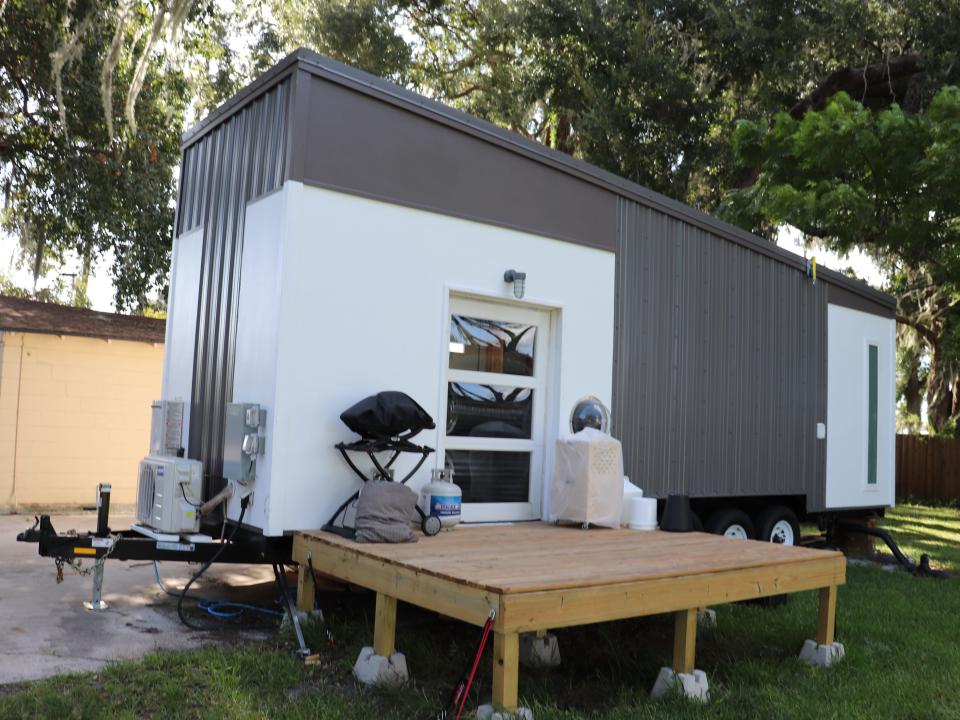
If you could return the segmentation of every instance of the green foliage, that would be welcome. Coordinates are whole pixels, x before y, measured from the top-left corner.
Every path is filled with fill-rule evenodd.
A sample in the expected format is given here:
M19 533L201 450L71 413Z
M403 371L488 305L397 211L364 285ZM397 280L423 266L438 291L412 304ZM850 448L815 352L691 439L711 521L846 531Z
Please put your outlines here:
M394 80L679 199L709 209L716 206L725 190L741 181L729 142L738 117L765 123L775 111L792 106L833 71L887 60L908 50L922 53L924 73L911 81L909 97L920 108L944 82L960 82L960 7L943 8L931 0L807 0L722 2L718 0L613 0L601 3L579 0L270 0L278 24L269 31L287 50L301 44Z
M777 114L770 128L759 122L741 121L732 139L735 154L743 165L762 167L754 186L730 194L723 209L731 220L748 227L768 222L793 225L841 254L862 246L892 261L892 269L925 265L944 278L960 277L960 166L960 89L948 86L939 92L924 115L907 115L896 105L876 113L840 92L822 112L809 112L799 121L784 113Z
M165 295L173 215L174 169L179 161L179 137L191 99L191 88L177 58L202 52L207 32L204 26L212 11L209 3L196 4L183 34L176 31L171 3L128 2L124 0L8 0L0 26L0 178L6 197L2 228L19 236L24 249L35 257L37 273L46 260L59 265L71 251L83 259L86 273L94 259L113 250L112 275L116 289L116 303L119 309L142 306L150 294ZM165 9L170 36L153 46L148 45L156 13ZM103 70L116 35L118 42L115 67L106 76L112 86L105 92ZM142 54L149 62L141 91L134 95L133 80ZM131 96L136 99L132 124L124 106ZM55 59L61 52L66 61L58 73Z
M960 409L960 194L960 87L946 86L934 96L923 114L906 114L897 104L876 112L840 92L819 112L807 112L800 121L782 112L769 124L741 120L733 136L733 151L742 165L760 169L755 183L748 188L729 192L720 210L732 222L748 228L788 224L799 228L807 237L840 254L863 248L890 274L890 290L898 299L899 320L914 331L900 334L902 348L900 388L910 404L905 419L920 412L916 400L921 374L926 390L931 431L953 432Z

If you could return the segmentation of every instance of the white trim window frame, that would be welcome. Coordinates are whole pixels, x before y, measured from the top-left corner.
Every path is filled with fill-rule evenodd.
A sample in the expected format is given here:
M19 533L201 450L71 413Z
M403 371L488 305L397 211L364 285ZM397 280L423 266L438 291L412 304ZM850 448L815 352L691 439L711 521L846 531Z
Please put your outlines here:
M467 522L498 522L535 520L541 518L543 480L545 468L545 419L550 353L551 312L545 310L494 300L481 300L450 294L445 330L448 341L444 345L444 396L443 456L450 450L503 452L521 452L529 454L528 498L522 502L468 502L466 497L462 506L463 519ZM450 368L450 330L453 316L465 317L535 326L532 374L526 375ZM481 437L446 434L448 392L451 384L528 389L532 392L531 429L529 438Z

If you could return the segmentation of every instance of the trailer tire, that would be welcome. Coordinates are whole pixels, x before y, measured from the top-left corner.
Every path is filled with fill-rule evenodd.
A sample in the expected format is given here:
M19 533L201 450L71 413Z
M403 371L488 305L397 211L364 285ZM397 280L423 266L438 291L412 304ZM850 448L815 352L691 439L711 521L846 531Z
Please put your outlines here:
M706 530L711 533L741 539L753 539L755 535L754 525L748 514L736 508L728 507L716 511L709 518L706 524Z
M799 521L795 513L787 507L780 505L774 505L766 508L759 514L756 521L757 539L778 544L796 545L800 537L800 526Z

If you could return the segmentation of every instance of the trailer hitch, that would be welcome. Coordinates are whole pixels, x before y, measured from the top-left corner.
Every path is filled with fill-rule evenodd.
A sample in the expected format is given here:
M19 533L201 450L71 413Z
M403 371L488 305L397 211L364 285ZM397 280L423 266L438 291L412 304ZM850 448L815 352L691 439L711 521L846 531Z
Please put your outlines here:
M18 542L41 543L45 539L57 537L57 533L53 526L49 515L45 515L35 516L35 521L32 527L18 534L16 538Z

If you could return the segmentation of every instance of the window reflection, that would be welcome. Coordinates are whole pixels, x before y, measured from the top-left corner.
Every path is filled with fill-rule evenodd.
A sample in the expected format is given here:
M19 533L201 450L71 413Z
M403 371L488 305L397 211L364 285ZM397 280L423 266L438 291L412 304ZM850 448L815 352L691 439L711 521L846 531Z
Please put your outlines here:
M453 315L451 321L449 368L455 369L529 376L533 374L534 345L537 326L516 323Z
M458 436L511 438L531 438L533 394L532 389L465 383L448 383L447 435Z
M455 450L447 450L446 459L454 465L454 480L462 491L462 502L469 503L512 502L528 502L529 497L530 454L526 452L510 452Z

